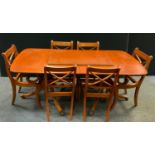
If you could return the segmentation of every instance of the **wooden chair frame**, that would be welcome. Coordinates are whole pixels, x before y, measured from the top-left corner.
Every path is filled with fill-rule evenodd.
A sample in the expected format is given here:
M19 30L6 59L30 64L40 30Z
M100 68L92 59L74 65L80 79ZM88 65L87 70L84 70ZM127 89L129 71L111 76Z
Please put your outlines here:
M138 104L138 96L140 87L145 77L144 74L143 76L139 76L139 79L138 80L134 78L132 77L134 76L125 76L125 79L123 83L120 83L119 81L118 87L119 89L123 89L127 90L128 89L135 88L134 99L134 105L137 106ZM138 48L135 48L132 55L133 55L133 57L137 59L145 68L147 71L149 68L150 64L153 59L153 56L150 56L145 53ZM127 101L127 98L122 96L122 98L126 99Z
M26 81L23 81L23 74L19 73L14 77L14 76L10 71L10 67L14 59L18 54L18 52L16 46L13 44L6 52L2 53L2 55L4 59L5 63L6 71L11 83L12 89L12 94L13 92L12 99L12 105L16 104L15 103L16 95L16 86L23 87L31 87L35 88L35 91L33 93L29 93L21 95L24 98L30 96L34 94L36 95L36 99L38 107L41 108L41 106L39 92L40 87L39 82L39 76L38 78L34 80L30 80L29 76L28 78L27 76ZM21 80L22 78L22 82Z
M69 119L72 120L73 108L74 102L74 98L76 83L76 67L74 66L63 66L65 67L59 66L45 66L44 70L45 84L45 91L46 115L48 121L50 121L50 110L49 106L48 97L50 97L55 101L53 102L58 102L56 98L56 97L63 96L70 96L71 98L70 110ZM70 88L73 90L68 92L64 91L62 92L55 91L55 88Z
M69 49L67 50L72 49L73 49L73 41L57 41L51 40L51 49Z
M109 98L109 102L106 109L105 120L108 121L109 121L110 117L110 112L114 106L116 101L117 95L117 84L119 73L119 69L117 68L112 68L110 69L104 68L88 67L87 70L85 81L84 87L85 85L84 91L83 114L83 120L86 121L87 112L86 107L86 101L87 97L94 98L98 98L96 99L103 98ZM91 88L94 89L98 89L98 92L89 92L90 87ZM107 91L104 91L105 90Z
M100 46L100 42L99 41L95 42L83 42L77 41L77 50L84 50L89 48L91 50L99 50Z

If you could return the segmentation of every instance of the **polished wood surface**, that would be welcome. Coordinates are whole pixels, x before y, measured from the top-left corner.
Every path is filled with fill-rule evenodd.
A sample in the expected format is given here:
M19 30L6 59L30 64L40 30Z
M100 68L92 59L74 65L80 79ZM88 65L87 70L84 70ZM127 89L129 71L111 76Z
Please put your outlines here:
M29 48L22 51L13 62L11 66L11 70L12 72L21 73L32 73L43 74L44 72L44 67L48 64L67 64L72 65L76 64L77 66L77 74L86 74L86 71L87 65L113 65L119 68L120 68L120 75L146 75L148 71L144 68L142 64L131 55L124 51L120 50L99 50L101 51L87 50L83 51L77 50L64 50L44 49L39 49Z

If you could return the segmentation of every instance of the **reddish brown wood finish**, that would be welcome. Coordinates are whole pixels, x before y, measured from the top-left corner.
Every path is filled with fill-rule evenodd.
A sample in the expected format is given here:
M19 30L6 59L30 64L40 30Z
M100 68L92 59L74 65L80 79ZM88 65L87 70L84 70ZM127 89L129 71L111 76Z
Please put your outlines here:
M125 89L127 93L127 89L130 89L135 88L134 101L134 105L137 106L138 104L138 96L140 87L145 77L145 75L143 75L139 76L139 79L136 79L130 75L126 75L125 78L124 82L123 83L119 83L118 88L121 89ZM148 71L151 61L153 60L153 56L149 55L148 55L142 51L138 48L135 48L132 55L133 55L134 58L138 60L139 63L143 65L144 68ZM122 96L122 98L127 99L127 98Z
M136 59L126 52L125 51L117 50L102 50L98 51L90 50L86 51L74 50L64 50L44 49L34 49L30 48L22 51L16 58L11 66L11 71L17 73L37 73L43 74L44 72L44 67L48 64L54 64L77 65L77 74L85 74L86 72L87 65L113 65L116 67L120 68L120 75L145 75L147 74L147 70L143 67L143 65L139 63Z
M12 45L6 52L2 53L2 55L4 59L5 63L6 71L11 83L12 89L12 105L16 104L15 103L16 95L16 86L23 87L31 87L35 88L35 92L34 90L33 94L36 95L36 99L38 107L41 108L40 98L39 93L40 86L39 81L39 77L36 79L32 81L29 77L26 77L26 81L20 80L23 79L23 75L22 74L12 75L12 72L10 72L10 67L15 58L18 56L18 52L16 46L14 45ZM23 94L23 97L29 96L32 94L30 93L25 93L27 94Z
M73 106L74 102L74 98L76 82L76 67L74 66L68 66L64 67L58 66L45 66L44 70L45 84L45 95L46 105L45 103L46 108L46 112L47 120L50 121L50 110L49 106L48 97L53 97L51 98L55 101L53 102L58 102L57 99L57 97L62 96L70 96L71 98L70 108L70 112L69 116L70 120L72 120ZM72 90L59 90L59 91L54 88L69 88Z
M84 85L85 86L84 91L83 116L83 120L86 121L87 112L86 107L86 101L87 97L92 98L108 98L109 100L106 110L105 116L105 120L108 121L109 121L110 117L110 112L112 108L115 104L117 96L117 85L119 73L119 69L117 68L113 68L113 66L109 66L109 67L106 66L101 68L91 67L89 67L88 66L85 80Z
M73 49L73 41L57 41L51 40L51 49Z
M88 50L86 49L93 50L99 50L100 46L100 42L99 41L95 42L83 42L77 41L77 50Z

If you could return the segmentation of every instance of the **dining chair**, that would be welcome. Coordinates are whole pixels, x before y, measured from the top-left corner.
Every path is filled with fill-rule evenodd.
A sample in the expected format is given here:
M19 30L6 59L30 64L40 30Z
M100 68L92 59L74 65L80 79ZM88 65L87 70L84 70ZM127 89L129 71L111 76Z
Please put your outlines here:
M13 62L15 58L18 54L16 46L13 44L6 52L2 53L3 59L4 57L6 71L11 83L12 89L12 105L16 104L15 103L16 95L16 86L23 87L31 87L35 89L35 91L32 93L35 94L36 95L36 99L38 107L41 108L40 98L39 93L40 86L39 82L39 78L37 78L32 80L29 78L30 76L27 77L23 79L23 75L24 75L24 77L26 76L23 74L21 73L16 74L11 72L10 69L11 65ZM30 96L30 94L33 94L31 93L25 93L27 94L22 94L21 97ZM21 80L22 78L22 82ZM23 80L25 79L25 81Z
M100 46L100 42L99 41L95 42L83 42L77 41L77 50L89 50L87 49L92 50L99 50Z
M57 41L51 40L51 49L73 49L73 41Z
M13 54L11 58L10 57L12 63L13 61L17 56L19 54L17 49L15 45L14 44L11 46L15 46L15 50L16 49L14 56ZM22 93L21 92L22 87L20 86L19 85L18 93ZM23 81L23 77L20 77L20 81Z
M71 97L70 107L69 118L71 121L72 119L73 110L74 102L74 98L76 83L76 66L55 66L57 65L49 66L48 65L44 67L45 86L45 109L46 113L47 121L50 121L50 108L49 104L48 99L50 96L52 98L54 102L58 102L58 97L67 97L67 96ZM64 88L66 89L61 89Z
M140 87L145 77L144 74L143 76L139 76L136 78L132 76L127 76L123 77L125 78L124 82L120 83L119 81L118 85L118 89L123 89L125 90L135 88L134 99L134 105L137 106L138 104L138 96ZM144 66L147 71L148 71L150 64L153 59L153 56L147 54L142 51L138 48L135 48L132 55L134 55L132 56L140 62L138 63L140 63ZM120 96L118 97L122 97L120 98L127 100L127 97L123 96L118 95Z
M98 102L99 98L102 98L109 99L108 106L107 104L105 115L105 121L109 121L110 117L110 112L114 106L116 101L117 95L117 84L119 73L119 68L109 67L110 68L104 67L99 67L89 66L87 69L87 71L85 81L83 84L84 88L84 92L83 111L83 121L86 121L87 114L86 103L87 98L96 98Z

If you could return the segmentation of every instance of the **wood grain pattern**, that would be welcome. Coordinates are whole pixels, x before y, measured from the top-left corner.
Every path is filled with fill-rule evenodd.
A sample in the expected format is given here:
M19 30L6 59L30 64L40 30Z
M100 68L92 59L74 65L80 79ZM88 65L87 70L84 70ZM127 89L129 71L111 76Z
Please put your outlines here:
M32 73L43 74L44 72L44 67L48 64L62 64L68 65L66 64L73 65L77 64L77 74L85 74L86 72L87 65L113 65L119 68L120 68L120 75L145 75L147 74L147 70L143 67L143 65L138 62L135 58L126 52L121 50L102 50L96 51L92 50L92 51L88 50L84 51L76 50L64 50L44 49L37 49L30 48L23 50L17 57L14 61L11 66L11 72L20 73Z

